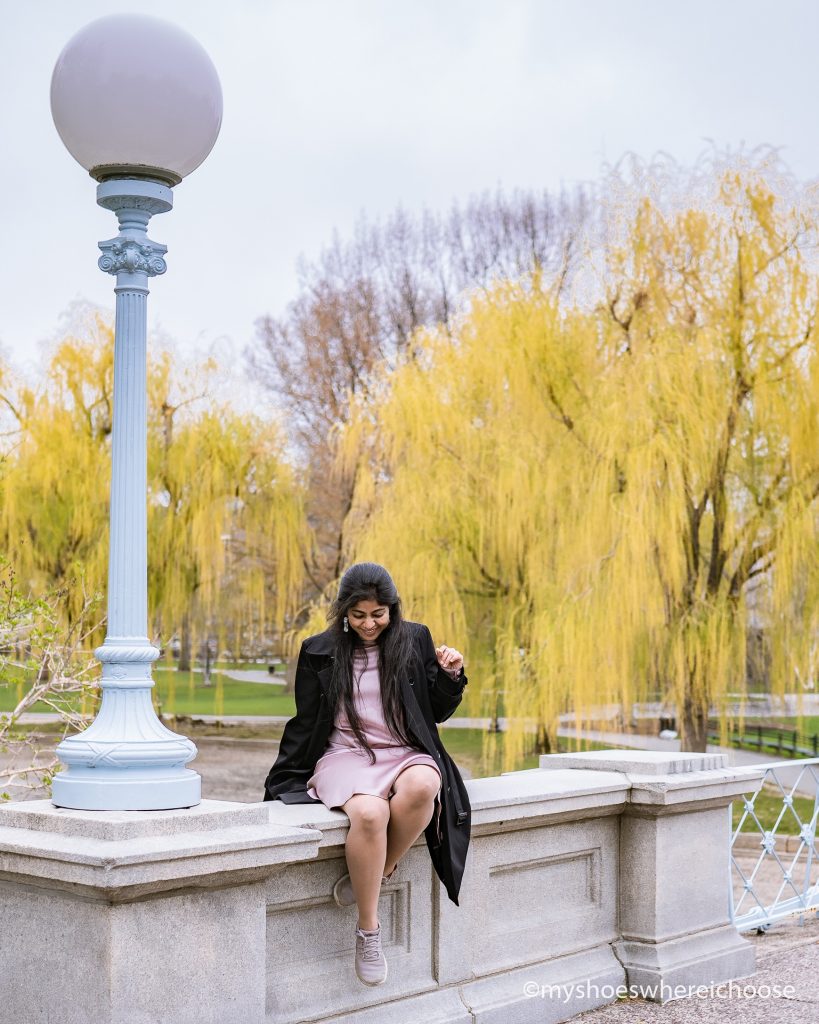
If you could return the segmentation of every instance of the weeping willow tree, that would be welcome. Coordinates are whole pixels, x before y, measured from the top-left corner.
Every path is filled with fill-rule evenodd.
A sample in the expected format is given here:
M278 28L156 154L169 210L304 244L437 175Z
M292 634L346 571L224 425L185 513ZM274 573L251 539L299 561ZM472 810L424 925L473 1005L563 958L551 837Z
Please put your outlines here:
M213 404L207 379L219 370L212 362L204 364L198 377L174 378L168 357L157 365L149 430L149 469L150 473L149 534L152 546L151 599L161 623L181 633L183 654L196 646L197 635L217 634L220 649L229 644L235 652L266 637L269 643L271 629L281 636L294 612L302 580L301 545L307 543L302 490L283 454L286 440L278 423L249 414L239 414L227 403ZM206 396L209 402L203 412L198 406Z
M602 456L596 482L604 494L614 473L622 475L621 513L640 523L640 531L610 533L624 550L607 575L629 617L620 626L626 637L645 636L639 647L651 678L673 696L681 720L684 743L691 749L705 750L709 707L722 711L724 695L745 692L748 624L762 627L771 659L770 687L780 694L816 677L819 618L819 362L817 358L817 277L809 261L816 242L816 212L788 179L769 167L782 189L773 189L765 166L723 170L697 208L663 211L656 202L640 201L624 245L612 247L604 335L615 369L608 377L609 429L598 438ZM629 567L646 575L640 586L629 585ZM630 418L614 415L630 400ZM643 607L642 594L653 592L657 598Z
M183 369L166 351L148 359L148 496L149 606L152 627L165 639L175 632L205 633L211 626L221 638L229 631L238 651L243 640L283 629L301 585L300 543L304 526L300 486L283 456L285 442L279 425L215 402L219 371L213 360ZM85 337L68 336L57 345L40 388L19 383L8 369L1 378L6 449L0 468L0 539L25 591L37 595L54 586L66 585L67 628L81 609L86 595L72 581L81 573L87 592L107 591L111 429L113 409L113 330L105 319L95 316ZM105 639L102 625L88 642L95 645Z
M107 572L108 491L110 486L109 436L112 428L113 348L109 331L97 321L94 334L87 339L67 338L58 345L48 365L42 387L37 389L17 380L8 367L3 380L2 400L6 411L5 451L0 472L0 538L25 593L42 594L47 588L68 588L62 607L67 617L66 628L70 628L82 608L86 596L71 580L84 575L90 591L103 590Z
M347 558L381 560L391 569L412 612L429 622L438 641L460 647L472 667L465 705L472 714L493 714L499 693L511 721L504 745L504 767L511 770L530 747L533 724L542 750L555 747L558 714L572 710L579 726L593 719L595 706L656 698L674 702L681 720L684 749L704 750L709 709L745 689L747 632L752 618L761 625L772 655L770 685L779 694L816 677L819 586L817 535L819 383L816 348L816 279L804 256L813 218L771 190L761 170L749 168L718 175L702 203L675 210L645 196L631 211L618 244L610 237L604 260L606 299L595 309L559 301L539 277L500 285L449 329L419 333L393 371L384 370L337 439L341 467L358 471Z

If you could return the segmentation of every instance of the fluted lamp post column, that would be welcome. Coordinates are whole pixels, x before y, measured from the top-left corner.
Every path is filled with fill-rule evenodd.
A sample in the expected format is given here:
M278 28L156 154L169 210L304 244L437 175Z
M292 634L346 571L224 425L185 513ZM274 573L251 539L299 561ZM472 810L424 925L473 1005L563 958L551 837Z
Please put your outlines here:
M56 806L100 810L140 810L190 807L201 801L201 777L186 766L197 754L193 741L164 727L152 707L152 664L161 654L147 637L147 471L146 310L149 278L165 273L165 246L147 237L149 218L172 209L172 188L203 161L215 143L221 123L222 97L218 75L207 53L193 37L173 24L151 17L131 14L106 16L83 27L66 45L55 64L51 85L51 108L57 131L70 153L97 181L97 204L117 214L119 234L100 244L99 269L116 276L116 304L107 636L94 653L102 664L102 704L89 728L60 742L55 752L66 768L53 777L52 800Z

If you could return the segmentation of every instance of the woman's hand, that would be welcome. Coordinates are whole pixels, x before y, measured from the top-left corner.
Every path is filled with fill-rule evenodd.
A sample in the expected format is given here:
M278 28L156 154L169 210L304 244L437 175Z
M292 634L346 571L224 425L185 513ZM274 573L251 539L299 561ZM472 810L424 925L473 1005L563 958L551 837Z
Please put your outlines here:
M440 647L436 648L436 654L440 667L454 675L459 673L463 665L463 655L455 649L442 644Z

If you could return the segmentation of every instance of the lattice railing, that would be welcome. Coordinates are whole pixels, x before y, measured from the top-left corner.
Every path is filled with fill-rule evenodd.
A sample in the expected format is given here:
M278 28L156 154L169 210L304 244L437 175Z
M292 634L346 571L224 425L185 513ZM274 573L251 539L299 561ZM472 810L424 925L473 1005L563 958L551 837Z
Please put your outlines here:
M774 921L819 910L819 858L816 845L817 813L819 809L819 758L776 762L768 765L760 787L756 792L743 798L743 811L732 835L730 855L731 886L729 896L731 917L738 930L767 929ZM772 790L781 797L781 808L771 829L764 828L757 815L756 804L762 794L772 795ZM794 796L809 800L810 818L794 804ZM749 853L754 862L751 870L737 862L740 846L747 860ZM750 819L756 827L749 831L742 831ZM758 843L749 844L748 839L757 835Z

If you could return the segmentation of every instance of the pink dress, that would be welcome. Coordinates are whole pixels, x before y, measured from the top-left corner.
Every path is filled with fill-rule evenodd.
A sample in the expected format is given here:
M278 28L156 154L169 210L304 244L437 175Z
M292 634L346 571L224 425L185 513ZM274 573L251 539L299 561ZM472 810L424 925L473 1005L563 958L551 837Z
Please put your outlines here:
M355 793L370 794L389 800L394 793L393 784L399 773L411 764L426 764L441 772L434 759L427 753L398 743L384 720L378 664L378 646L374 645L355 651L353 663L354 699L362 728L377 760L371 764L366 750L360 746L342 706L338 707L333 729L329 735L327 747L317 762L313 774L306 784L308 795L321 800L328 808L340 807ZM436 829L440 828L440 789L436 797L437 809Z

